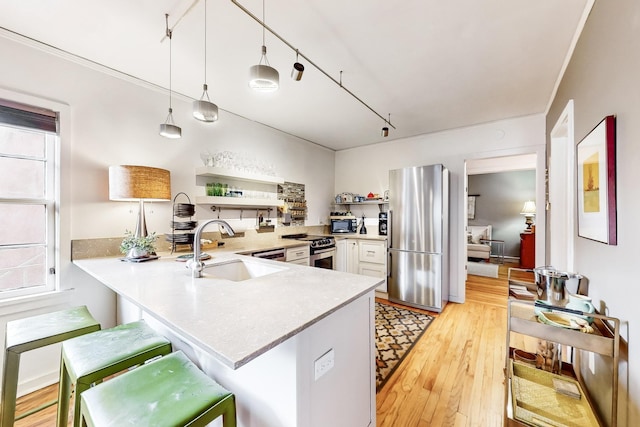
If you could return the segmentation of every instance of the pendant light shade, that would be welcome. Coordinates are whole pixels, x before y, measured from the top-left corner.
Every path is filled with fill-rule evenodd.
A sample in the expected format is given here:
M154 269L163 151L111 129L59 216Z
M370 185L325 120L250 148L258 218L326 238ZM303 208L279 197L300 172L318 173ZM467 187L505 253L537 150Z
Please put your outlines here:
M165 122L165 123L161 124L160 127L159 134L164 137L171 139L177 139L181 138L181 128L175 125L173 121L172 112L172 108L169 108L169 113Z
M266 56L266 46L262 45L262 56L259 64L250 67L249 72L249 87L257 91L270 92L277 90L279 86L279 74L277 70L269 65ZM266 65L261 63L264 58Z
M275 68L271 67L266 56L267 50L265 43L265 22L264 17L265 11L264 0L263 1L263 22L261 57L258 64L250 67L249 72L249 87L257 91L264 92L271 92L276 91L279 87L279 73Z
M165 14L166 22L166 35L169 39L169 105L168 114L164 123L160 125L159 134L164 137L172 139L176 139L181 138L181 128L175 125L173 118L172 111L172 104L171 102L172 98L171 75L171 67L172 51L171 47L172 35L172 30L169 29L168 24L168 14Z
M193 102L193 116L197 119L204 122L215 122L218 118L218 109L217 105L207 100L201 99Z
M200 99L193 102L193 116L198 120L205 122L215 122L218 118L218 106L210 101L208 93L208 87L206 82L207 48L207 1L205 0L204 5L204 15L205 19L204 32L204 77L203 92Z

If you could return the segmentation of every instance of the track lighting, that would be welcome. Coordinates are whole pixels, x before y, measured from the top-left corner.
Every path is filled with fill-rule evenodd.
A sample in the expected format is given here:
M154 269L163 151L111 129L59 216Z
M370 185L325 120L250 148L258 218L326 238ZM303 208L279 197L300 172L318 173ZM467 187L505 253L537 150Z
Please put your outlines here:
M198 120L205 122L215 122L218 118L218 109L217 105L211 102L207 91L208 87L206 83L206 67L207 63L206 59L207 47L207 1L205 0L204 3L204 15L205 19L204 32L204 77L203 92L200 99L193 102L193 116Z
M166 118L164 123L160 125L160 135L167 138L176 139L181 138L181 128L175 125L172 114L172 106L171 101L172 97L171 78L171 59L172 52L171 48L172 32L168 26L168 14L165 14L166 22L166 35L169 39L169 106L167 118Z
M257 91L266 92L272 92L278 89L279 85L279 73L275 68L271 67L266 56L267 50L265 43L264 4L264 0L263 1L263 17L262 34L263 40L260 60L258 64L250 67L249 74L250 79L249 82L249 87Z
M292 79L296 81L301 81L304 70L304 65L298 62L298 52L296 49L296 61L293 65L291 75Z
M381 136L383 137L387 137L389 133L389 128L386 124L390 124L390 113L389 116L388 120L385 120L385 125L382 129L381 132Z

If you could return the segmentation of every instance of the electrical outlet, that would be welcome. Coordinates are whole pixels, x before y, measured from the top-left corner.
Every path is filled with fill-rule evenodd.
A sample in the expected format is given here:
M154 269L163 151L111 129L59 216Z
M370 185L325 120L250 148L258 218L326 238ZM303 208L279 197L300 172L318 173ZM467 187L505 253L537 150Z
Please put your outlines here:
M334 351L335 350L331 349L314 361L314 371L315 375L314 376L316 381L324 375L330 370L334 367L335 357Z

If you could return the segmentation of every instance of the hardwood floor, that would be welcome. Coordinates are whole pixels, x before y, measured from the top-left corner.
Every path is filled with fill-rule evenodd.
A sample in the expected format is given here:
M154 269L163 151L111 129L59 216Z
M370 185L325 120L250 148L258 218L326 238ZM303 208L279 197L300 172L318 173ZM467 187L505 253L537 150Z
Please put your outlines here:
M402 363L377 396L377 426L411 427L468 426L501 426L503 422L503 404L504 398L503 377L506 336L506 303L508 294L507 277L508 267L518 266L514 264L500 265L499 279L469 275L466 288L466 302L462 304L449 303Z
M503 375L506 333L507 269L515 264L500 265L499 279L469 275L466 288L466 302L462 304L449 303L440 314L429 313L437 317L400 366L377 395L377 426L411 427L468 426L501 426L503 421L503 402L504 398ZM57 391L57 384L18 399L18 413L55 398ZM16 427L49 427L55 425L55 407L55 406L16 422Z

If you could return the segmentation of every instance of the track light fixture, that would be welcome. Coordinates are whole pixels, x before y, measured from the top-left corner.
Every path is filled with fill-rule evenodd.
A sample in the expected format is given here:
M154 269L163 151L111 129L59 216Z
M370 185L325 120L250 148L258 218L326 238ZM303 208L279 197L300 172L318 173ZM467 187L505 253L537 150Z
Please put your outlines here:
M390 124L390 112L388 120L385 120L385 125L386 126L382 127L381 134L382 137L387 137L389 133L389 128L386 124Z
M314 62L307 56L302 53L299 53L297 49L289 42L271 28L266 25L264 21L264 0L263 1L263 18L262 20L242 5L240 4L238 0L231 0L231 2L239 8L246 14L260 24L263 28L263 45L264 43L264 33L265 29L291 49L295 51L297 56L301 56L304 60L344 90L355 99L380 118L384 120L386 125L394 129L396 128L390 121L386 119L352 92L343 85L341 79L338 81ZM271 70L277 74L276 70L270 67L267 67ZM266 54L266 48L262 47Z
M293 65L291 75L292 79L296 81L301 81L304 70L304 65L298 62L298 57L299 53L297 49L296 51L296 61Z
M204 31L204 77L203 92L200 99L193 102L193 116L198 120L205 122L215 122L218 118L218 109L217 105L211 102L208 93L208 87L206 81L206 68L207 62L206 58L207 48L207 0L204 0L204 16L205 20Z
M168 14L165 14L166 22L166 35L169 39L169 104L168 115L164 123L160 125L160 135L167 138L176 139L181 138L181 128L175 125L172 114L172 106L171 102L172 98L171 75L171 58L172 52L171 48L172 32L169 28L168 23Z
M264 17L265 11L264 0L263 1L262 38L261 57L258 64L250 67L249 74L249 87L257 91L266 92L272 92L278 89L279 85L279 73L275 68L271 67L266 56L267 50L265 43L265 22Z

